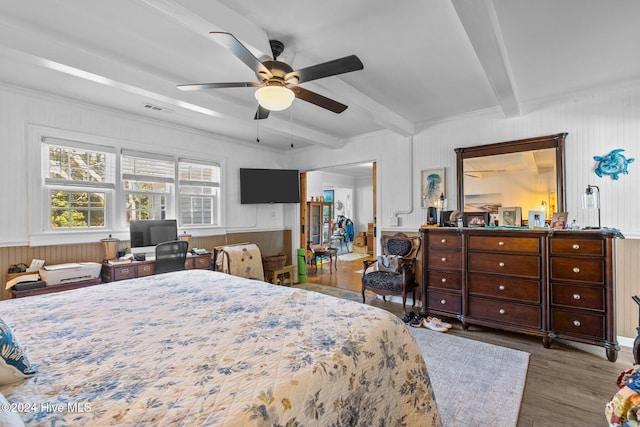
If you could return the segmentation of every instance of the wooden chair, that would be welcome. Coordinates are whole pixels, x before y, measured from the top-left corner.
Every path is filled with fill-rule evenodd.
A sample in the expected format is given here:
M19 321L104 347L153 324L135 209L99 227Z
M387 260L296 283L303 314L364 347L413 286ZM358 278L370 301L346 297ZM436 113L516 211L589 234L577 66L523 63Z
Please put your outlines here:
M420 236L410 237L401 232L394 235L385 235L382 239L383 256L376 259L364 261L364 268L362 276L362 288L363 304L365 300L365 291L369 290L381 296L386 300L387 295L402 295L404 315L406 312L406 304L407 294L411 291L414 307L416 302L415 292L416 286L415 275L417 256L421 243ZM397 267L391 271L384 271L381 263L390 256L397 256ZM378 262L378 269L370 272L370 267Z
M168 272L184 270L187 254L188 242L181 240L159 243L155 249L155 273L159 274Z

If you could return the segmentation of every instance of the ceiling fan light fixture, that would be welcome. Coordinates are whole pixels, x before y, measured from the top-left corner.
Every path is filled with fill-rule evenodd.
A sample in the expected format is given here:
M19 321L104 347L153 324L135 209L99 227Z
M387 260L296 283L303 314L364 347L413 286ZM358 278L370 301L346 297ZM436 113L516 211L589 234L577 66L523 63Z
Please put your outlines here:
M280 111L290 107L296 95L289 89L283 86L264 86L257 89L255 93L255 97L260 105L264 108L271 111Z

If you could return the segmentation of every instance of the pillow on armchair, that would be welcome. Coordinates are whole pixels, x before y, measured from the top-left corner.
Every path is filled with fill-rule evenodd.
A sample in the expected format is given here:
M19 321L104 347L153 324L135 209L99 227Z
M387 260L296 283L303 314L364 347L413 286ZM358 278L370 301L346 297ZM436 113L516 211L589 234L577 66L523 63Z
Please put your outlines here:
M377 267L378 271L398 272L399 266L399 260L400 256L396 255L378 255L377 258Z

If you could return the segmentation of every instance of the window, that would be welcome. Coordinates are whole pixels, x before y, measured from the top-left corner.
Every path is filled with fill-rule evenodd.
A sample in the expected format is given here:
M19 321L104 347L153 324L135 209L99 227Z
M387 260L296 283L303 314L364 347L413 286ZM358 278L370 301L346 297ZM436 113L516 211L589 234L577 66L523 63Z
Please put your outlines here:
M43 128L34 128L35 135L32 156L37 157L41 165L40 172L30 178L30 202L42 215L30 217L30 240L39 244L70 243L78 241L95 241L97 236L105 236L104 229L112 230L121 238L132 219L177 219L180 227L186 226L196 228L219 227L221 223L221 184L222 168L220 163L178 158L174 156L140 152L117 147L118 141L61 131L64 137L46 136L52 130Z
M200 163L181 159L179 162L179 186L180 208L180 221L182 225L219 225L220 215L220 180L221 170L220 165L216 164Z
M109 202L115 189L115 154L107 148L51 138L43 138L43 157L46 161L46 165L43 169L44 186L47 204L48 229L84 229L103 228L107 226L106 214Z
M132 220L161 219L172 218L175 175L175 163L173 158L123 151L121 159L123 193L127 224Z

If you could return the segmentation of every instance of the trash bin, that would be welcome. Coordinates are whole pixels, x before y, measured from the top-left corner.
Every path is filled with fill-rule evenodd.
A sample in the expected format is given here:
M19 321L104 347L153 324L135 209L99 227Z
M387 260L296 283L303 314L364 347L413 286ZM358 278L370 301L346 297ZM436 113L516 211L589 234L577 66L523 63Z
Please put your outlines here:
M298 282L302 284L303 283L307 283L306 260L306 250L302 248L297 249L298 261Z

